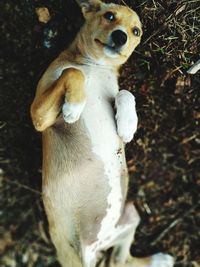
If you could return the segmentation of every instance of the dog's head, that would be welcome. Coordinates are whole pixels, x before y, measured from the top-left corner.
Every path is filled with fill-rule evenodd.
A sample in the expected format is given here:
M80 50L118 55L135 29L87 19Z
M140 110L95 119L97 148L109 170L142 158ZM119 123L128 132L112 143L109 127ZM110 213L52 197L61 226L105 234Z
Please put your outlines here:
M140 43L142 32L140 19L136 13L128 7L114 4L106 4L98 0L77 0L81 6L83 14L85 18L85 24L81 30L79 40L80 40L79 45L84 52L90 59L94 60L100 64L106 64L119 66L125 62L131 54L137 45Z

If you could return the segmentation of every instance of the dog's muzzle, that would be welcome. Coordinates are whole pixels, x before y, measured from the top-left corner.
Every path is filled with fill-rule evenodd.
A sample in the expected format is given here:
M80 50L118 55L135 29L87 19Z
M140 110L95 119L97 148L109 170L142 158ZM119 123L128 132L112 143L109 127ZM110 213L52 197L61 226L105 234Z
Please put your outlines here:
M124 31L117 29L119 30L114 30L110 35L106 43L103 42L98 39L95 39L96 43L104 47L107 52L107 55L112 56L120 55L124 45L126 44L128 39L127 35Z
M111 37L112 41L115 46L116 47L120 47L126 44L127 40L127 34L121 30L114 30L116 31L112 32Z

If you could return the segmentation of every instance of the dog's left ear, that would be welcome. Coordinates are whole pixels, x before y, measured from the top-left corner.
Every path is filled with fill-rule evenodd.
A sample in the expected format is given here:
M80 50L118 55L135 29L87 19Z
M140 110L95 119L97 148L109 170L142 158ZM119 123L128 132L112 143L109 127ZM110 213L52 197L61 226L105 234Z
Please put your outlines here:
M91 13L96 12L100 10L103 3L99 0L76 0L76 1L79 5L80 6L84 17L87 18Z

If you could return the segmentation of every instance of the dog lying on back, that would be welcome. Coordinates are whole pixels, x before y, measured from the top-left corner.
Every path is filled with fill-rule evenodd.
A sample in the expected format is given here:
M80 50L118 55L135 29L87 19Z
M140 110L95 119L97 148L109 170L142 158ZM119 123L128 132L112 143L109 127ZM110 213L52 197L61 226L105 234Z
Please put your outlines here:
M119 91L118 84L118 72L121 65L126 61L140 41L142 33L140 20L136 13L127 7L113 4L106 4L96 0L84 0L80 5L86 22L69 48L63 52L59 56L48 68L39 82L35 98L31 108L31 116L36 130L43 132L43 199L49 223L50 234L57 251L59 261L63 267L95 267L101 259L101 266L105 266L102 253L113 247L109 266L126 267L130 266L169 267L173 266L173 258L167 254L159 253L149 257L139 259L130 256L130 248L139 219L139 215L133 205L126 202L128 175L124 151L124 144L131 141L137 127L137 119L134 96L126 90ZM115 112L111 104L115 103Z

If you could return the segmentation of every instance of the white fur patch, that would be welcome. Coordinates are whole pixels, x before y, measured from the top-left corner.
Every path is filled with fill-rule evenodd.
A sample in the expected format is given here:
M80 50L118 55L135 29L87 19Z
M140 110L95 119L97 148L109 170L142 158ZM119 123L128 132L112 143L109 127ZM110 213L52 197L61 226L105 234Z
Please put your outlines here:
M123 163L122 155L117 153L120 145L120 140L117 134L113 111L111 101L114 100L118 90L117 80L114 74L108 70L96 71L92 68L88 74L88 82L86 86L87 103L83 113L83 118L91 139L93 152L101 159L104 165L105 173L108 179L111 190L107 198L108 206L107 213L102 222L101 228L97 239L102 240L107 237L108 233L118 220L121 213L121 200L122 196L121 189L121 184L120 177L121 179L122 161Z
M77 121L79 119L82 112L85 106L85 101L78 103L70 103L65 101L65 103L62 108L63 116L63 117L65 121L65 122L69 123L73 123Z
M125 90L121 90L117 95L115 101L115 106L117 111L116 116L117 126L117 130L118 134L125 143L129 142L132 140L135 133L137 129L137 126L138 120L135 105L135 99L134 97L129 91Z
M115 51L115 50L108 47L104 47L104 51L105 55L111 58L117 58L119 56L118 52Z
M89 246L85 247L83 253L85 257L86 266L90 266L89 262L98 251L106 247L110 242L109 238L112 238L116 230L116 226L121 214L122 201L121 180L121 174L123 167L124 159L122 154L118 153L120 146L120 139L117 134L116 125L112 104L118 92L117 78L113 72L107 69L99 69L96 72L95 67L87 70L83 69L87 82L85 87L87 100L85 108L82 115L83 121L88 131L92 146L92 150L104 164L104 170L105 174L108 178L110 189L107 199L108 207L106 211L106 216L102 219L100 230L97 236L97 241Z
M95 266L94 263L96 258L98 258L98 253L102 250L106 250L111 247L124 241L124 238L129 235L132 238L131 232L133 228L133 224L128 224L126 225L122 225L118 226L115 228L110 227L110 231L107 232L107 238L101 239L103 240L98 240L94 243L91 245L85 247L83 252L84 258L84 262L85 262L84 266L91 267Z
M173 257L167 254L162 253L158 253L152 256L152 261L150 265L146 267L173 267L174 265L174 261Z

